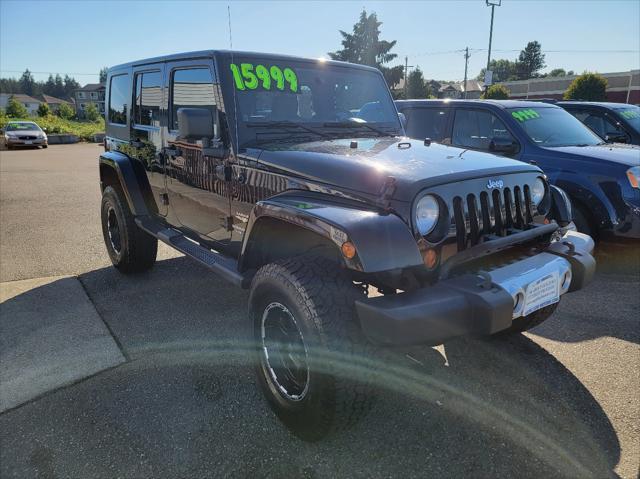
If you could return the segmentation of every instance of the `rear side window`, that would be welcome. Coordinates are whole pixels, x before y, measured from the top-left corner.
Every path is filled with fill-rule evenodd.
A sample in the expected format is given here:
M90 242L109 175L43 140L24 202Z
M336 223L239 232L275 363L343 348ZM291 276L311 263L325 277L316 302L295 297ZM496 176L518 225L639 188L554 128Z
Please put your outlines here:
M497 138L515 140L506 128L505 124L498 118L490 112L482 110L457 110L455 114L452 137L452 144L459 147L483 150L489 150L489 144L493 138Z
M140 73L136 74L135 81L136 92L134 110L134 123L140 125L144 125L160 127L160 107L162 99L161 73L158 71Z
M109 122L117 124L126 125L127 121L127 109L129 94L129 77L126 73L122 75L112 76L110 81L109 98Z
M195 68L191 69L181 69L173 72L171 86L171 123L173 131L178 129L177 114L178 109L183 108L206 108L212 111L212 107L216 105L214 91L213 78L211 72L208 68Z
M409 137L421 139L429 138L435 141L442 141L447 135L446 129L449 116L449 109L433 108L415 108L404 111L407 118L407 123L406 132Z

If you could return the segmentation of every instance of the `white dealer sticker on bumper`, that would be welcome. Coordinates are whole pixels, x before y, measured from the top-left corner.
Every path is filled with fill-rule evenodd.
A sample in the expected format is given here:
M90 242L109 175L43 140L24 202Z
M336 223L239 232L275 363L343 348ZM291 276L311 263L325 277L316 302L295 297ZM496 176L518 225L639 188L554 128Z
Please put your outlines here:
M525 304L523 315L527 315L546 306L559 302L559 283L557 273L553 273L544 277L529 284L526 291Z

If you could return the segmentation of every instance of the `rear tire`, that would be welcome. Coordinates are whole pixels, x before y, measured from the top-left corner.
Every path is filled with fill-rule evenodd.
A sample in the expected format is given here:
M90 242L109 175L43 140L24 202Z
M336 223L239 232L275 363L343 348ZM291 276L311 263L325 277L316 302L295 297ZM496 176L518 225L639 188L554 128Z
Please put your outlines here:
M497 334L508 334L521 333L531 329L539 325L550 317L555 311L559 303L556 303L540 309L526 316L514 319L511 326L511 327Z
M367 344L355 320L354 301L361 293L338 266L325 259L314 257L302 257L266 265L261 268L253 279L249 301L255 345L257 379L273 411L296 436L307 441L316 441L335 431L350 427L366 414L373 400L367 378L370 374L362 361L366 356Z
M107 186L102 194L101 218L104 241L110 258L114 266L123 273L136 273L146 271L154 265L157 253L157 239L144 231L137 226L122 192L118 187Z

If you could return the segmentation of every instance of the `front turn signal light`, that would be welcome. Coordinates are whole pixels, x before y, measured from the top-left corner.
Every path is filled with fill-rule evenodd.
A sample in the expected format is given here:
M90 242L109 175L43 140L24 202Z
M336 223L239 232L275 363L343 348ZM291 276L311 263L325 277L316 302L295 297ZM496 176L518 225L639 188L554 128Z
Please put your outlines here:
M436 251L437 250L432 249L428 248L430 249L426 249L423 253L423 259L425 266L429 269L433 269L437 266L438 262L438 255Z
M640 166L636 166L627 170L626 173L628 179L630 183L633 188L640 189Z

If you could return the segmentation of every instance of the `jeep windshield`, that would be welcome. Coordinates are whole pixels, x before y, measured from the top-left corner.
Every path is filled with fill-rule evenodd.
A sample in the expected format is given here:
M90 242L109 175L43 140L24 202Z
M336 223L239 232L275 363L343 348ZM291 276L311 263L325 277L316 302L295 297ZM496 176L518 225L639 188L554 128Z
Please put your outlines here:
M299 142L338 138L394 136L403 134L395 106L383 76L377 71L364 68L321 61L310 61L273 58L236 58L224 67L231 87L226 90L229 94L236 96L229 99L238 111L238 133L240 147L263 145L274 142Z
M516 122L520 125L532 141L538 145L544 147L589 146L603 144L602 140L572 115L563 109L555 107L527 107L523 108L511 108L507 109Z

